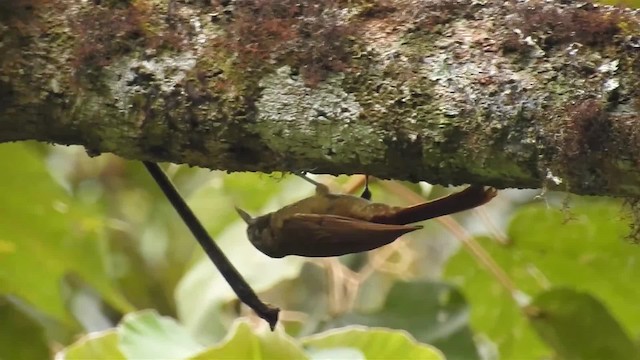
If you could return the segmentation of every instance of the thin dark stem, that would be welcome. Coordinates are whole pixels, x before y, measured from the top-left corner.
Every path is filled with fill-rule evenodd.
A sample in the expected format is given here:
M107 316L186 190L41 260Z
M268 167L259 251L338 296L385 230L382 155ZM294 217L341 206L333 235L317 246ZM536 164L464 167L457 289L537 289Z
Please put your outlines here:
M369 175L365 175L365 185L362 195L361 193L361 198L368 200L371 200L372 196L372 194L369 188Z
M202 248L234 291L240 300L255 311L261 318L268 322L273 331L278 320L279 309L268 305L261 301L247 282L231 263L209 235L167 177L157 164L152 162L142 161L149 172L188 227Z

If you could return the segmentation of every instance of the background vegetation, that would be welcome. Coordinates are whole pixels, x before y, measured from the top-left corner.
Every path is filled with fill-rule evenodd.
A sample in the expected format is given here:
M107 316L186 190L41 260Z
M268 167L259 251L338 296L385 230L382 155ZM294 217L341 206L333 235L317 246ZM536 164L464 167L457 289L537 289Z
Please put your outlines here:
M249 244L234 204L257 216L311 194L314 189L307 183L292 176L218 172L173 165L164 167L187 201L228 256L264 300L282 307L281 325L274 333L234 297L140 163L106 155L89 159L81 147L53 147L29 142L0 145L4 173L0 184L0 359L42 359L55 355L60 359L236 359L243 358L348 359L400 358L435 359L541 359L555 357L570 359L632 359L638 356L637 336L640 332L640 290L635 284L640 275L640 248L624 240L629 226L619 200L515 190L503 191L483 209L425 223L426 228L378 251L329 259L267 258ZM391 182L376 182L373 186L374 200L402 205L445 194L444 188ZM335 190L359 191L359 177L318 178L332 182Z

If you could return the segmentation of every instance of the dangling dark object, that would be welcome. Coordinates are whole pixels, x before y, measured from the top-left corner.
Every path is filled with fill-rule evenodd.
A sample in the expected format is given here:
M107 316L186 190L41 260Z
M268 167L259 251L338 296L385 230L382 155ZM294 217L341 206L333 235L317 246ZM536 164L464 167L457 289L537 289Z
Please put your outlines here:
M366 200L368 200L370 201L372 197L372 194L370 190L369 189L369 175L365 175L365 186L363 192L360 197Z
M271 330L274 329L278 321L279 309L268 305L261 301L247 282L231 263L209 235L167 177L156 163L144 161L143 163L163 192L190 230L202 248L234 291L240 300L255 311L257 315L269 323Z
M362 197L346 195L331 194L327 186L301 176L316 185L316 194L274 212L254 218L242 210L235 208L248 225L247 232L249 240L258 250L271 257L278 258L290 255L296 255L310 257L327 257L367 251L389 244L405 233L421 229L422 226L409 224L459 212L483 205L496 196L497 192L494 188L475 185L470 186L464 190L438 199L408 207L397 207L379 203L374 203L366 200L368 187Z

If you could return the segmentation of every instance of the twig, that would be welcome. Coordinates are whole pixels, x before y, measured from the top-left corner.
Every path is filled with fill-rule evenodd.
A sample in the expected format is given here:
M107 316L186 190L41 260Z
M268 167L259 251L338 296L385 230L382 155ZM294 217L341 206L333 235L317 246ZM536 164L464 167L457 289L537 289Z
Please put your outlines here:
M165 174L156 163L143 161L143 163L160 188L183 220L207 255L231 287L241 301L254 310L258 316L269 323L271 329L273 331L278 321L279 309L268 305L261 301L247 282L232 264L206 231L200 222L177 191Z

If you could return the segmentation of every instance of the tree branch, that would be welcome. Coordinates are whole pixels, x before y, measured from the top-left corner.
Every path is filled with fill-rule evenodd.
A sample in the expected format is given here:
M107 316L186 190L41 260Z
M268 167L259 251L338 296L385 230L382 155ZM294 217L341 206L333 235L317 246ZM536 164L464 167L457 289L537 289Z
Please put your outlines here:
M308 170L325 173L368 173L379 177L447 183L479 183L500 187L554 187L560 178L560 187L578 194L640 195L640 14L636 11L575 2L497 1L386 1L238 0L229 2L129 0L82 1L78 0L17 0L0 6L0 141L35 140L85 146L90 153L112 152L130 159L173 162L234 171Z

